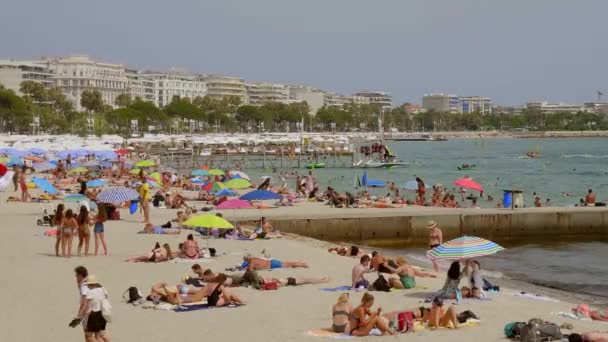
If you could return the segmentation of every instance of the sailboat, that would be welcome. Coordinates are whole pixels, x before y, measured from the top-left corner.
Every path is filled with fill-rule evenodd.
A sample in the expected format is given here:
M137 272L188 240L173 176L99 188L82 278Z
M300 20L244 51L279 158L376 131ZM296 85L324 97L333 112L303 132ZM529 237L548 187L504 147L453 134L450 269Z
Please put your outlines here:
M400 161L397 156L395 156L385 143L384 136L384 112L381 107L378 117L378 123L380 138L380 146L384 151L381 150L380 154L384 154L384 159L378 160L368 159L370 160L360 160L353 165L354 167L365 168L384 168L401 167L405 167L409 165L407 162Z

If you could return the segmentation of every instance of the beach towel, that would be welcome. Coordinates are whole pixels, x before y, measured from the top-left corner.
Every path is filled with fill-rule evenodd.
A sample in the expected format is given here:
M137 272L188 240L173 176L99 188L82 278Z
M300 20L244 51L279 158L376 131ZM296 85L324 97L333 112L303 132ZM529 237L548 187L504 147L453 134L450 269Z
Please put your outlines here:
M207 258L190 259L180 258L174 258L168 261L170 263L181 264L185 264L204 263L211 263L212 261L211 259Z
M221 308L236 308L241 306L245 306L242 304L234 304L221 307L211 306L206 303L202 304L192 304L186 305L186 304L179 306L175 306L173 309L174 312L186 312L202 310Z
M592 319L590 318L577 315L571 312L551 312L551 315L561 316L562 317L569 318L577 320L592 321Z
M458 328L470 327L474 327L478 325L480 322L479 320L469 319L471 320L468 320L464 323L460 323L458 324ZM430 328L420 321L415 321L414 324L414 331L417 332L425 330ZM449 328L441 327L437 329L451 329L453 328ZM433 330L437 328L435 328L430 329Z
M320 288L321 291L328 292L339 292L352 290L352 287L348 285L344 285L346 286L339 286L331 288Z
M550 302L555 302L555 303L559 302L559 300L541 295L536 294L532 294L524 292L519 292L521 293L512 293L510 294L514 296L526 298L533 299Z
M324 337L336 339L351 339L355 337L344 333L336 333L332 331L329 329L316 329L314 330L310 330L305 333L309 336L320 337Z

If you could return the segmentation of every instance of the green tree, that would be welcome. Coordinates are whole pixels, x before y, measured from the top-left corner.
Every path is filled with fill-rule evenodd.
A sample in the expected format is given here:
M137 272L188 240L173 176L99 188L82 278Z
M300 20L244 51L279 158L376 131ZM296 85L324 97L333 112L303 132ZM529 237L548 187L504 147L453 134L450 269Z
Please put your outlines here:
M130 105L132 102L132 100L130 94L124 93L119 95L118 95L115 100L115 105L122 108L122 107L126 107Z
M89 112L101 112L104 107L102 96L100 92L96 90L86 90L82 92L81 97L80 103L82 107L86 108Z

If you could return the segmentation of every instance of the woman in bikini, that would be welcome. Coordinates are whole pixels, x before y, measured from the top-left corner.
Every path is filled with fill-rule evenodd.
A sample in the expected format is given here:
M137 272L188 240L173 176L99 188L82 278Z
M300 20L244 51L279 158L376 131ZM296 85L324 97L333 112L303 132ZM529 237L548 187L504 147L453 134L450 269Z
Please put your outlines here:
M332 331L336 333L345 333L350 331L349 327L351 315L353 309L349 302L349 293L344 293L339 296L337 303L332 307Z
M167 242L160 247L157 242L156 247L149 253L145 255L130 257L124 261L131 262L151 262L155 263L168 261L172 258L172 254L170 246Z
M104 224L108 219L106 203L98 203L97 215L95 218L94 232L95 242L95 256L98 256L99 246L100 241L104 250L104 255L108 255L108 250L107 245L105 239L105 228Z
M207 302L209 306L221 307L222 306L234 304L244 304L243 300L235 294L225 288L224 283L227 279L227 275L220 273L217 277L207 284L206 288L205 286L207 297Z
M442 232L438 225L435 221L428 221L427 227L429 230L429 246L431 250L436 247L443 243ZM431 259L435 272L439 272L439 265L436 259Z
M73 210L69 209L65 212L65 216L62 221L61 228L61 242L62 256L66 257L66 248L67 250L67 257L71 257L72 251L73 234L78 230L78 226Z
M90 238L90 226L93 222L90 217L89 212L85 206L81 206L79 214L77 218L78 228L78 236L79 240L78 247L78 256L81 256L81 251L84 244L85 256L88 256L89 252Z
M31 196L28 189L25 176L27 168L24 164L19 175L19 182L22 193L22 197L21 198L23 202L26 202L31 200Z
M436 278L436 275L419 271L407 263L407 261L402 257L400 256L396 258L397 268L393 268L387 263L384 264L384 266L397 275L400 278L389 278L389 283L392 288L401 289L412 289L416 287L415 276L423 277L427 277Z
M64 213L64 205L65 204L61 203L57 205L53 219L53 225L58 228L57 229L55 247L55 251L57 258L59 255L59 249L61 244L62 238L61 236L63 219Z
M378 308L375 312L370 311L374 303L374 296L366 292L362 298L361 304L353 310L350 319L349 327L351 336L368 336L372 329L376 328L380 330L383 335L395 335L395 333L388 325L388 319L381 316L382 308Z
M197 259L200 257L199 252L199 247L197 242L193 239L193 234L188 234L187 239L182 245L181 253L181 257L187 259Z

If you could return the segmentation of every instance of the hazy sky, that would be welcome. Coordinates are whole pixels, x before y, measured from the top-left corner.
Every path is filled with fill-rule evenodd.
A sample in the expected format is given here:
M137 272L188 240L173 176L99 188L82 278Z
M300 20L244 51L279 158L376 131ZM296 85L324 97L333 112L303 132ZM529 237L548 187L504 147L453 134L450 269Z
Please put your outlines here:
M492 97L496 103L517 105L532 100L575 102L594 101L596 89L604 89L608 100L608 0L272 0L139 0L37 0L4 1L0 13L0 58L30 58L47 55L87 54L104 61L122 63L142 69L164 70L170 67L178 67L197 72L236 75L248 80L307 84L342 93L348 93L363 89L392 91L396 103L407 101L420 103L422 95L429 92L447 92L463 95L484 95Z

